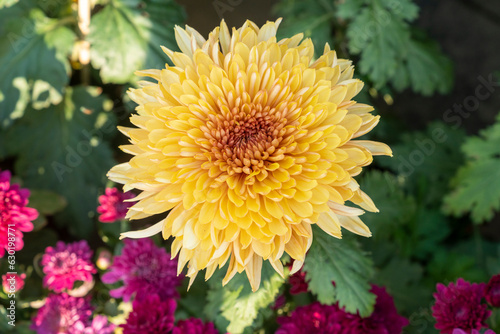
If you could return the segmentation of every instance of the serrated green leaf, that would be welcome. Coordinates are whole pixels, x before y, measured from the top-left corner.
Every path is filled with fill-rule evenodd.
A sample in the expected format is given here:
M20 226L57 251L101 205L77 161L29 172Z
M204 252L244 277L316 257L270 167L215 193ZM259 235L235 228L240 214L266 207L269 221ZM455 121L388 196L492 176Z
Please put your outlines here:
M500 113L496 123L488 129L481 131L480 136L467 139L463 146L463 150L469 158L467 164L459 169L453 181L453 191L445 198L444 205L445 212L458 216L470 211L472 220L476 223L480 223L487 220L491 219L500 208Z
M340 240L331 237L316 226L313 227L314 239L305 261L303 269L307 273L306 278L309 282L309 287L311 292L316 295L319 301L324 304L332 304L338 301L340 307L345 307L346 311L353 313L359 312L360 315L364 317L370 315L373 311L376 296L369 292L370 288L369 280L373 272L372 263L371 259L364 254L357 243L347 238ZM335 287L331 283L335 281Z
M13 120L22 116L27 106L37 109L46 108L53 104L57 104L62 101L65 87L69 80L70 65L67 57L71 50L76 36L71 30L61 25L59 20L47 18L40 9L32 9L24 15L14 19L5 17L5 13L0 13L0 20L5 19L7 23L3 26L3 33L0 39L0 126L5 127L11 124ZM27 11L20 4L7 9L6 12L23 13Z
M92 17L88 39L91 44L91 61L93 66L99 69L102 80L107 83L125 83L131 80L135 71L140 69L157 68L163 68L168 59L159 46L163 45L172 49L177 49L174 36L174 25L183 23L185 17L183 9L172 0L112 0L103 9Z
M99 93L97 88L76 87L67 89L65 100L59 105L40 111L29 109L26 116L9 129L7 135L10 153L18 156L15 166L16 174L21 176L25 185L29 188L50 190L66 198L68 204L65 210L55 216L56 220L69 228L70 232L82 238L86 237L94 228L93 218L97 205L98 190L103 188L106 182L105 174L114 164L112 152L107 143L102 141L105 134L115 131L114 118L110 114L103 112L107 99ZM107 122L98 121L100 117L108 117Z
M447 93L451 88L453 84L452 65L449 59L440 52L437 45L429 42L410 41L407 46L406 65L409 79L412 89L416 92L427 96L431 95L436 91L442 94ZM406 85L396 86L394 87L399 90L406 88Z
M205 309L205 313L210 320L215 322L216 326L222 331L227 331L231 333L243 333L245 329L260 320L260 311L269 306L275 299L284 281L268 262L263 263L260 289L253 293L245 273L235 275L226 286L222 287L220 283L223 270L220 270L215 274L221 278L214 277L208 281L211 288L208 293L207 302Z
M470 211L472 219L476 224L491 219L496 211L500 210L500 159L486 159L475 162L471 162L457 172L455 184L456 188L445 199L445 211L458 216Z
M61 211L68 204L65 198L54 192L45 190L35 190L31 189L30 191L29 206L34 208L38 210L38 212L44 215L52 215L57 212Z
M451 63L439 50L437 46L423 37L418 40L408 24L418 16L418 7L410 0L400 1L385 0L381 1L365 1L365 7L358 4L344 4L340 6L340 15L353 19L347 27L348 46L351 53L360 55L359 68L361 73L368 76L378 89L389 83L398 90L404 90L410 86L414 91L425 95L429 95L436 91L444 93L451 89L452 81Z

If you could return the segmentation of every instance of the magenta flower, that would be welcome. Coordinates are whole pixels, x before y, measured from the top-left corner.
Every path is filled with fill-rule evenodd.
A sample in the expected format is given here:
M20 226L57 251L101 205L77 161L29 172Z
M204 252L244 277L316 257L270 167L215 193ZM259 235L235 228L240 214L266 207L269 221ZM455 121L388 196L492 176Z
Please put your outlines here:
M456 283L450 283L447 287L442 284L437 284L437 291L434 295L436 301L432 308L433 316L436 320L435 328L444 334L452 334L453 330L457 328L469 331L474 329L479 330L486 326L485 320L490 316L491 311L487 310L487 305L480 302L484 296L485 284L472 284L459 278Z
M472 331L468 332L458 328L457 328L453 330L452 334L481 334L478 330L474 329ZM495 332L493 330L489 329L483 334L495 334Z
M45 305L40 308L36 316L33 320L30 328L40 334L75 334L75 325L78 323L88 323L92 313L92 308L88 299L79 297L73 297L65 293L49 295L46 299Z
M33 226L32 221L38 217L38 213L36 209L26 207L30 193L28 189L21 189L18 184L10 184L11 174L9 171L0 172L0 258L5 255L6 250L12 249L18 251L22 249L24 245L22 232L29 232L33 230Z
M26 277L26 274L22 273L24 274L18 275L17 273L9 274L9 273L5 275L2 275L2 283L3 289L5 293L16 293L23 289L24 285L25 285L24 281Z
M485 298L486 300L491 306L496 307L500 307L500 274L492 277L488 283L486 287L485 294Z
M290 316L277 318L281 326L274 334L299 334L303 333L314 334L341 334L344 326L349 325L351 319L346 317L346 313L340 310L337 305L323 305L318 302L316 302L309 305L296 308Z
M90 323L86 323L79 321L75 323L73 327L72 334L113 334L116 326L113 324L109 323L107 317L102 315L96 315Z
M218 334L218 332L215 328L213 323L209 322L203 323L201 319L195 318L191 318L184 320L180 320L174 328L171 334Z
M384 287L379 287L373 284L372 286L371 292L376 295L376 302L373 313L368 318L362 318L357 316L351 325L353 329L350 333L389 334L400 334L403 328L409 324L408 320L398 314L393 299L386 291Z
M100 205L97 209L97 212L101 214L99 217L99 221L106 223L114 222L121 219L125 218L125 217L130 206L134 205L134 202L125 202L125 200L131 199L136 196L132 193L124 193L120 191L116 188L106 188L104 195L99 196L99 201Z
M170 299L162 300L157 294L149 294L144 296L144 298L134 300L133 305L133 309L127 319L125 324L120 325L123 329L123 334L142 334L146 333L151 334L163 334L168 333L172 330L174 323L174 314L176 307L176 303L174 299Z
M177 261L170 258L170 254L163 248L157 247L151 239L145 238L141 239L125 239L122 254L115 257L109 271L102 276L103 283L111 284L119 281L123 281L124 286L110 291L110 295L115 298L122 298L126 301L130 300L133 294L136 294L138 298L150 294L156 294L163 300L170 298L178 297L178 293L176 289L180 284L183 278L182 276L177 276Z
M291 286L290 289L290 293L294 295L298 294L309 291L308 290L308 284L305 279L306 275L305 271L300 270L299 271L289 277L289 282Z
M61 241L57 242L56 247L47 247L41 261L43 267L43 271L46 275L43 279L44 286L56 292L60 292L66 289L72 289L76 281L81 281L88 282L92 281L92 274L96 273L96 269L92 262L92 252L86 241L82 241L66 244Z
M404 326L408 325L408 320L398 314L391 296L387 294L384 288L373 285L371 291L377 296L374 311L369 317L365 318L360 317L359 314L350 314L336 304L331 306L321 304L317 302L307 306L299 307L288 317L282 317L277 320L282 325L275 334L297 334L301 333L316 334L400 334Z

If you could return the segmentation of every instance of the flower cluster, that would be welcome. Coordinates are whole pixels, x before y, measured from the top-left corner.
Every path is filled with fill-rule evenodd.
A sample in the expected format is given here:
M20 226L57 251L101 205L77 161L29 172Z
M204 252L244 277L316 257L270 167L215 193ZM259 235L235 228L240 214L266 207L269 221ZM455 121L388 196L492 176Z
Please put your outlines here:
M171 257L164 248L157 247L151 239L128 239L124 241L124 247L121 255L115 256L109 271L102 276L103 283L111 284L122 281L124 286L110 291L110 295L115 298L122 298L128 302L135 294L137 299L152 294L156 294L163 300L170 298L177 297L178 293L176 289L180 284L182 280L182 276L177 276L177 261L171 259Z
M135 197L134 193L123 193L116 188L106 188L104 195L99 196L98 200L100 204L97 209L97 212L100 213L99 221L106 223L110 223L125 218L127 212L130 206L134 204L133 202L124 202Z
M0 171L0 258L4 257L6 249L13 249L17 251L21 250L24 245L22 232L29 232L33 230L33 226L32 221L38 217L38 213L36 209L26 207L30 193L28 189L20 188L18 184L11 184L11 173L8 171Z
M476 283L472 284L460 278L456 283L452 282L447 286L441 284L437 284L437 292L433 295L436 301L432 308L432 314L436 321L435 327L443 334L452 334L455 329L459 329L467 331L478 330L487 327L486 320L490 315L491 311L487 309L487 304L482 302L485 295L485 290L486 286L484 283L478 284Z
M374 310L370 317L364 318L360 317L359 314L350 314L336 304L330 306L321 304L317 302L306 306L298 307L289 317L282 317L278 319L281 326L275 334L297 334L301 333L318 334L400 334L403 327L408 324L408 320L398 314L391 296L387 294L384 288L373 285L371 291L377 296Z
M31 329L37 332L37 334L58 334L62 333L69 334L111 334L114 330L114 325L108 323L106 317L102 316L96 316L92 321L91 318L93 309L88 298L78 297L71 296L65 293L59 294L51 294L46 299L45 305L41 307L32 322Z
M141 75L152 77L156 82L148 82L128 93L137 104L137 113L130 118L134 128L119 128L130 140L131 144L120 147L133 156L130 161L116 166L108 173L109 179L125 185L124 190L136 189L142 192L127 214L129 219L139 219L170 211L168 217L147 230L124 233L125 237L145 237L162 232L165 239L173 235L172 254L179 254L180 269L187 264L187 274L193 281L199 271L206 268L207 279L220 267L229 262L224 285L238 272L245 271L254 291L259 287L263 260L268 260L279 273L284 274L281 259L285 252L298 262L303 262L313 238L311 225L316 224L328 234L341 239L341 227L363 236L371 236L370 230L359 218L363 210L345 205L349 201L369 211L378 211L373 202L360 188L354 177L373 161L373 155L391 155L391 150L384 144L366 140L355 140L375 127L380 117L371 115L372 107L352 100L363 88L363 82L353 77L354 68L349 60L339 59L327 44L323 54L315 59L313 42L301 34L278 41L276 35L280 20L259 27L250 20L231 32L224 21L206 39L191 27L176 27L175 36L182 53L163 48L174 65L161 69L144 70Z
M192 319L178 322L177 326L174 326L175 322L174 313L176 309L176 299L179 295L176 289L182 282L183 276L177 274L177 261L172 259L165 249L156 246L152 239L147 238L138 240L130 239L125 240L122 254L114 257L113 262L108 271L102 277L102 282L110 284L121 281L124 286L110 291L110 295L116 298L122 298L126 301L133 299L132 310L125 323L119 326L123 329L123 334L137 334L141 333L160 334L173 332L180 334L203 334L217 333L212 323L204 323L199 319Z
M66 244L61 241L57 242L56 247L47 247L41 261L45 275L43 282L44 286L56 292L60 292L66 289L72 289L76 281L90 282L93 279L92 274L96 273L96 269L92 261L92 257L93 253L86 241L82 241Z

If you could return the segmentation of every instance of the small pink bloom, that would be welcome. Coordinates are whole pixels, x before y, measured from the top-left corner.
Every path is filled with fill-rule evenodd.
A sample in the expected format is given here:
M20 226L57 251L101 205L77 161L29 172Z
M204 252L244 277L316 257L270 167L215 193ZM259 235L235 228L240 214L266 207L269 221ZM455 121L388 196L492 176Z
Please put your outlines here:
M2 283L3 289L5 293L16 293L23 289L24 285L25 285L24 281L26 277L26 274L22 273L21 275L15 274L11 274L7 274L2 276Z
M99 221L106 223L110 223L125 218L125 217L130 206L134 205L134 202L125 202L125 200L131 199L136 196L132 193L124 193L120 191L116 188L106 188L104 195L99 196L99 201L100 205L97 209L97 212L101 214L99 217Z
M45 276L43 279L44 286L56 292L60 292L66 289L73 289L75 281L80 281L89 282L93 280L92 274L97 272L92 262L92 252L86 241L82 241L66 244L61 241L57 242L56 247L47 247L41 262Z
M33 230L33 226L32 221L38 217L38 213L36 209L26 207L30 193L28 189L21 189L18 184L10 184L11 174L8 170L0 173L0 258L3 257L8 249L13 249L17 251L21 250L24 245L22 232L29 232Z

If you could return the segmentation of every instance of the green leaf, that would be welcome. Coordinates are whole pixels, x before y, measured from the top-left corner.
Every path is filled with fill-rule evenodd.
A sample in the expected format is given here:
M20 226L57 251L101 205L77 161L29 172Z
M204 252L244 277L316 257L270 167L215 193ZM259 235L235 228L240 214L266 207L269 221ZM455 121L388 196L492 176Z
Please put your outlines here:
M341 240L331 237L318 228L314 226L314 240L308 253L302 270L306 271L306 278L309 282L309 287L312 293L316 295L319 301L324 304L332 304L338 301L340 307L345 307L346 311L352 313L358 312L363 317L368 316L372 313L375 301L375 295L369 292L370 288L369 280L373 272L372 263L371 259L362 251L357 243L345 237ZM335 286L331 283L335 281Z
M54 192L45 190L36 190L30 189L31 194L29 200L29 206L34 208L38 210L38 212L44 215L52 215L62 210L67 204L66 199Z
M386 287L389 293L393 298L397 308L400 313L410 313L427 306L430 302L432 298L431 292L421 285L421 281L423 274L423 268L419 264L411 262L407 259L392 256L391 260L382 268L378 270L374 278L376 284Z
M456 176L455 183L455 188L445 199L445 211L458 216L470 211L472 219L476 224L491 219L496 211L500 210L500 159L486 159L475 162L471 162L459 170Z
M174 36L174 25L183 23L185 16L181 7L172 0L110 0L108 5L92 17L88 39L91 44L91 62L94 67L99 69L102 80L106 83L126 83L132 79L134 71L141 69L154 68L163 68L168 59L159 46L163 45L172 49L177 49Z
M64 95L64 88L69 80L70 66L67 57L73 46L75 35L71 30L61 25L61 20L47 18L40 9L32 9L27 12L19 4L5 10L0 11L0 20L5 20L0 41L0 126L9 126L13 120L21 117L28 106L37 109L42 109L61 102ZM22 16L13 18L6 15L11 12L16 13L26 13Z
M314 44L316 56L322 54L324 49L325 43L333 44L332 34L332 28L331 24L334 17L334 6L327 1L311 1L283 0L274 8L274 12L278 15L284 17L284 19L279 28L277 34L278 39L287 38L303 32L305 38L311 38Z
M405 132L399 140L397 144L391 145L394 157L390 158L384 157L377 159L376 163L388 168L398 175L398 179L403 179L405 187L408 193L414 194L418 203L423 203L430 208L440 208L444 196L448 193L450 180L464 160L464 154L455 148L465 141L465 132L461 129L456 129L442 122L434 122L429 125L425 131L411 132Z
M208 293L205 313L210 320L215 322L216 326L222 331L227 331L231 333L243 333L245 329L262 320L261 311L271 305L277 296L284 281L266 260L262 267L262 275L260 288L256 292L252 292L248 279L244 273L235 275L226 286L222 287L220 283L224 272L221 268L215 275L221 277L214 277L208 281L211 288Z
M404 90L410 86L416 92L425 95L430 95L436 91L444 93L450 90L452 85L452 73L451 64L447 58L441 54L438 47L426 38L417 38L417 34L412 31L408 23L416 19L418 15L418 7L410 0L401 1L383 0L379 1L365 1L365 6L361 7L358 2L352 4L347 2L340 6L339 16L353 19L347 26L348 47L351 53L360 55L359 68L361 73L368 76L378 89L390 83L398 90Z
M420 207L415 218L416 223L415 226L415 232L417 241L413 253L414 257L423 261L429 258L433 254L435 250L442 246L442 242L448 237L451 231L446 217L438 210L430 210Z
M70 232L82 238L87 237L94 228L93 218L97 205L98 190L102 191L106 181L105 174L114 163L111 149L102 139L106 135L116 131L114 118L104 111L109 102L105 97L101 96L98 88L75 87L67 89L65 100L59 105L40 111L29 109L26 116L9 129L7 136L11 153L19 155L15 165L16 174L20 175L28 188L50 190L66 198L68 204L64 211L55 216L56 220L69 227Z
M362 220L367 224L371 231L374 239L386 239L396 230L406 223L415 215L416 205L414 198L406 196L403 191L401 180L388 172L368 171L359 182L362 186L363 191L368 194L380 211L377 213L367 212L362 216Z
M445 199L444 208L445 212L458 216L471 211L471 218L476 223L480 223L491 219L500 208L500 113L497 119L497 121L493 126L481 132L479 137L472 137L467 140L462 147L464 152L469 158L465 166L461 167L457 173L453 181L453 190Z
M343 19L349 19L353 18L358 14L362 7L365 2L365 0L346 0L348 1L343 1L338 5L337 12L337 16Z
M444 94L450 91L453 85L452 65L451 61L440 52L438 45L429 41L420 42L411 40L406 47L407 52L405 65L407 69L409 81L413 90L427 96L432 95L434 91ZM395 84L395 88L401 91L408 86L402 82L400 85Z

